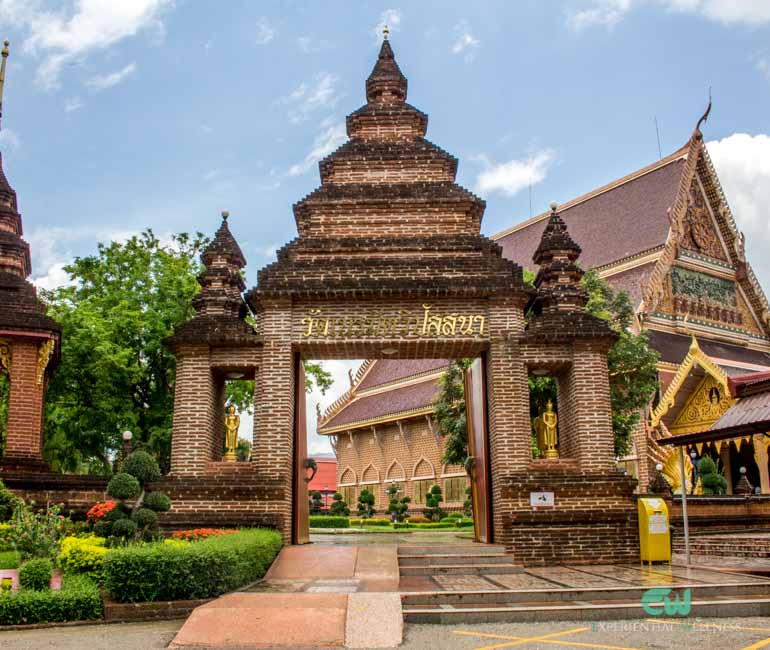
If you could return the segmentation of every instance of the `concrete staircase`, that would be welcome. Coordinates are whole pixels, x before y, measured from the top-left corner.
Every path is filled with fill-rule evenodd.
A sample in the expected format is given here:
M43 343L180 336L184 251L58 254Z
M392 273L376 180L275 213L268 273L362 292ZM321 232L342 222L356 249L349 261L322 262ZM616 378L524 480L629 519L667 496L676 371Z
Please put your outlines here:
M444 574L463 575L508 574L523 571L522 567L515 565L503 546L478 544L466 545L452 546L447 545L423 546L399 546L398 555L400 576L431 576Z
M669 582L658 579L647 581L639 574L639 582L616 586L569 588L555 583L544 588L471 590L402 591L401 598L404 621L408 623L431 623L454 624L509 622L586 621L652 618L642 607L642 599L651 587L662 588L658 609L662 612L667 587L673 588L672 599L690 589L691 609L689 617L770 616L770 581L753 576L716 572L719 577L715 583L695 580L691 582ZM493 545L466 545L398 546L399 574L408 581L420 580L411 576L423 576L441 580L442 575L453 577L473 576L478 584L478 576L483 576L491 586L496 575L526 573L524 568L515 564L503 546Z

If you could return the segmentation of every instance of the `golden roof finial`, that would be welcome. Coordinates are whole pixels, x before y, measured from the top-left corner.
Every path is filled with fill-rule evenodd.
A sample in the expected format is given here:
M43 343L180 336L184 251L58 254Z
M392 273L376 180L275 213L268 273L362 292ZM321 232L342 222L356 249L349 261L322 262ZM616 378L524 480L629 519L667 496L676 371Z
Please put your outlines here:
M385 24L382 31L383 35L383 39L386 40L388 40L389 35L390 31L389 27L386 25Z
M6 39L3 44L2 52L1 50L0 54L2 55L2 61L0 64L0 119L2 116L2 110L3 92L5 79L6 65L6 61L9 54L9 41Z

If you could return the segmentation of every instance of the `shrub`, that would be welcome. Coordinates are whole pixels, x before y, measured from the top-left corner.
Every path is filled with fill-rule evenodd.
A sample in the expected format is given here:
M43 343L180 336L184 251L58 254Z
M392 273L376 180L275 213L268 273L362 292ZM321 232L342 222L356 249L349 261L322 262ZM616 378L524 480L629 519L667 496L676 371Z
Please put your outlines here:
M18 507L14 513L13 524L13 545L21 554L23 558L39 557L54 558L58 553L60 540L65 536L67 528L67 520L61 515L59 506L53 506L42 512L36 513L26 507Z
M53 570L52 562L47 558L36 558L24 563L19 570L19 581L22 588L41 591L39 590L49 589Z
M448 514L443 518L446 519L461 519L464 517L463 513L459 512L453 512Z
M137 498L141 492L141 487L139 482L133 475L123 472L114 475L109 482L107 488L107 494L121 500L129 500Z
M12 550L13 527L9 524L5 523L0 523L0 552L3 551Z
M358 497L357 514L363 518L372 518L375 513L375 495L367 489L362 489Z
M197 529L177 531L172 534L172 539L191 542L209 538L210 537L219 536L238 533L240 531L233 529L224 529L201 528Z
M396 518L396 522L402 522L406 516L408 506L411 501L410 497L398 498L398 488L395 483L392 483L387 490L387 494L389 495L389 504L386 512L391 515L395 514Z
M413 516L408 518L408 523L414 524L423 523L431 523L431 520L425 517L421 516Z
M103 578L102 570L104 558L107 552L105 545L105 539L91 535L87 537L67 537L62 540L60 553L58 557L58 566L66 573L81 573L86 575L98 584L102 582Z
M472 489L469 485L465 491L466 498L463 503L463 509L465 516L469 517L473 517Z
M85 576L70 575L64 577L61 591L44 590L40 591L22 590L15 594L7 594L0 597L0 625L12 625L57 622L99 619L102 615L103 607L98 587Z
M93 531L96 536L105 538L110 535L112 523L103 520L95 523L93 527Z
M391 521L387 519L379 518L367 518L361 520L361 526L368 526L387 527L391 526Z
M121 472L129 474L136 478L140 485L144 486L149 483L159 480L161 476L160 468L155 458L145 451L141 450L137 450L128 455L121 465Z
M698 461L697 470L700 477L704 495L721 495L726 493L727 483L726 479L722 476L713 460L709 456L704 456Z
M132 602L208 598L220 595L262 577L282 546L281 536L275 531L249 529L230 535L217 536L184 546L164 543L132 546L109 550L104 562L105 586L112 598L119 602Z
M15 510L23 503L21 499L9 491L0 479L0 522L4 522L10 520Z
M456 522L456 527L461 528L472 528L474 525L474 521L471 519L458 519Z
M171 499L164 493L157 490L146 495L143 500L143 505L148 508L156 512L167 512L171 507Z
M19 564L19 555L16 551L11 550L0 552L0 570L5 569L14 569L18 568Z
M406 523L403 523L395 522L393 526L394 526L394 529L406 529L410 528L410 524Z
M132 519L124 518L115 522L112 526L112 535L123 540L133 537L137 529L137 524Z
M133 514L133 519L137 526L143 528L147 528L152 526L157 522L158 514L149 508L141 507Z
M323 510L323 501L322 503L323 495L318 491L313 491L310 495L309 511L311 515L320 515Z
M410 525L414 528L421 529L448 529L455 528L455 525L452 523L448 523L433 522L429 523L420 523Z
M444 516L444 512L440 507L443 497L441 489L439 485L433 485L426 497L426 505L427 507L424 512L425 516L437 523Z
M338 492L333 495L333 502L329 510L329 514L333 516L340 517L346 517L350 515L350 511L341 493Z
M337 516L311 516L309 519L309 526L312 528L350 528L350 521L347 517Z

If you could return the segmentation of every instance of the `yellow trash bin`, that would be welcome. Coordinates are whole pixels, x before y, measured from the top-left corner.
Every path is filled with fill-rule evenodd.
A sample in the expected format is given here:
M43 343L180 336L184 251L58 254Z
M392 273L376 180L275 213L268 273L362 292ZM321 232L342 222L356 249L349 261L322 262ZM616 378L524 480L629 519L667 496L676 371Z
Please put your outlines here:
M659 498L638 498L638 512L640 543L640 554L642 562L671 562L671 546L668 508L664 500Z

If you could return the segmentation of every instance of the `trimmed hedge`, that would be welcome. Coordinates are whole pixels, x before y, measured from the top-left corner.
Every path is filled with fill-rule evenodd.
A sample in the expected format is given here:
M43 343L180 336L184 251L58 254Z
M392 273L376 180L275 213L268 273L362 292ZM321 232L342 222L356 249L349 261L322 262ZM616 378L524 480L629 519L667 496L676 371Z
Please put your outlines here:
M433 522L431 523L424 523L410 524L410 527L418 529L451 529L456 527L454 523L447 523Z
M364 518L360 519L351 519L350 524L357 527L358 526L362 527L367 526L376 526L389 527L392 523L390 519L378 518Z
M104 558L109 550L105 546L105 538L95 536L81 537L69 536L62 540L60 553L57 560L59 566L66 573L76 573L85 574L97 583L101 583L103 579L102 570Z
M456 524L456 527L461 528L472 528L474 525L474 521L471 519L465 519L463 520L457 520Z
M103 565L106 589L116 602L134 602L197 599L215 597L262 577L282 546L281 536L273 530L247 529L234 534L214 537L182 546L159 543L109 550Z
M0 569L15 569L19 567L20 560L18 551L9 550L0 552Z
M311 516L309 519L309 527L314 528L350 528L350 522L347 517L327 516Z
M44 590L36 591L23 589L16 593L7 594L0 597L0 625L11 625L74 621L98 619L102 617L103 607L98 587L85 576L69 575L64 577L61 591Z
M34 558L23 564L18 573L20 586L25 589L40 590L46 590L50 588L53 570L53 566L51 560L47 558Z

